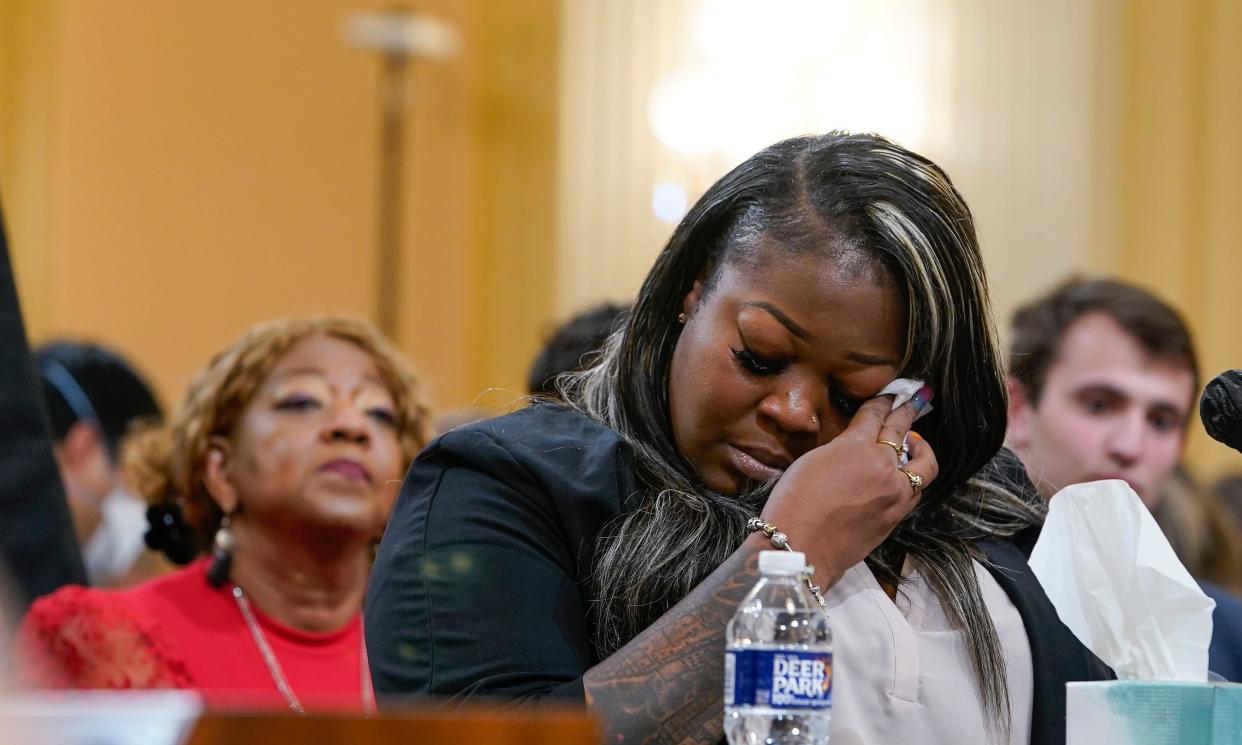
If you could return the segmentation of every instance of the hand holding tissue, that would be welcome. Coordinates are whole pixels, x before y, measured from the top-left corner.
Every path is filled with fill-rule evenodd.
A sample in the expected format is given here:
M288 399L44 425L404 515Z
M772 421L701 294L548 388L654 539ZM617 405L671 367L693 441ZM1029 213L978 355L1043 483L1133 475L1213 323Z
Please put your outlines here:
M906 378L895 378L876 394L877 396L886 395L893 395L894 399L891 410L895 410L912 398L924 388L925 384L922 380ZM915 417L916 421L931 412L933 408L930 404L926 404Z

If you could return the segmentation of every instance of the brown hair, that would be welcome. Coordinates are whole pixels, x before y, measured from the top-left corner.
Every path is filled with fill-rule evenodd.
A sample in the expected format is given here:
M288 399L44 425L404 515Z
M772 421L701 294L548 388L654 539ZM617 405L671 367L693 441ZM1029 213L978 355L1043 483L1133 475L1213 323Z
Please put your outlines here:
M1089 313L1102 313L1114 320L1151 356L1186 366L1197 384L1199 372L1191 334L1180 314L1150 292L1133 285L1110 279L1088 279L1075 277L1068 280L1048 294L1018 309L1013 316L1009 363L1009 374L1020 383L1033 404L1038 403L1049 369L1055 360L1063 337L1070 326Z
M223 514L203 485L210 437L229 434L251 398L282 355L307 336L322 334L353 343L369 355L393 399L397 413L396 431L407 464L425 444L428 410L421 396L415 374L391 343L366 321L345 317L314 317L301 319L281 319L258 324L221 352L192 381L179 408L167 424L137 433L125 448L125 469L134 487L155 509L148 512L154 531L160 529L153 514L183 516L189 530L184 539L189 543L179 552L166 545L158 545L173 561L184 562L209 546Z
M1217 491L1202 488L1183 466L1178 466L1164 488L1153 514L1174 550L1189 572L1196 578L1221 585L1234 592L1242 592L1242 529L1233 518Z

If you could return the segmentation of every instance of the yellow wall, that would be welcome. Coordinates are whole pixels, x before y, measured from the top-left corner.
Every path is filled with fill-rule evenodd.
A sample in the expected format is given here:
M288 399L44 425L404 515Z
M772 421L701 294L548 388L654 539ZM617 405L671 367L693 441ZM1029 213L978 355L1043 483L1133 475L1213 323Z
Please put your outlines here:
M27 327L34 337L44 333L50 320L50 253L45 249L50 243L50 165L54 127L53 117L57 6L53 3L0 0L0 197L4 203L11 252L21 291Z
M1227 368L1242 367L1242 311L1238 310L1239 280L1242 276L1242 184L1237 177L1242 171L1242 78L1242 48L1236 42L1242 30L1242 4L1228 0L1199 0L1183 3L1136 0L1106 5L1109 23L1100 24L1111 37L1101 46L1117 50L1107 97L1100 101L1101 140L1107 153L1115 153L1115 162L1101 172L1103 235L1114 235L1115 244L1107 249L1116 272L1159 293L1184 311L1196 339L1204 381ZM1197 422L1191 424L1190 463L1208 475L1239 468L1236 453L1208 439Z
M555 218L558 82L560 63L558 49L560 0L510 0L489 3L478 37L482 70L479 80L481 158L477 166L480 245L486 247L476 289L480 325L479 371L490 390L475 401L490 406L505 406L525 390L525 374L555 316L556 222Z
M278 315L341 311L371 316L375 299L378 58L345 43L341 27L349 13L383 5L365 0L217 0L0 0L0 182L28 324L35 339L59 333L85 334L119 345L152 372L166 401L174 398L210 353L255 321ZM441 409L477 401L502 407L519 393L524 370L551 315L580 287L558 286L557 272L594 246L594 232L559 247L554 214L561 3L556 0L425 0L419 7L456 25L464 39L462 54L450 62L418 62L413 73L398 343L423 369ZM1235 71L1242 69L1242 5L1231 0L1096 0L1092 96L1081 116L1090 120L1090 245L1079 263L1151 286L1185 310L1198 338L1205 375L1242 364L1242 331L1234 301L1242 268L1242 183L1242 85ZM1190 460L1207 473L1235 465L1237 456L1206 440L1194 424ZM582 186L601 200L631 199L598 182ZM1011 271L1003 252L990 257L993 273ZM619 249L628 253L654 251L643 241ZM616 157L610 150L586 154L588 159Z
M152 373L166 400L172 400L210 354L256 321L280 315L338 312L372 316L376 290L375 256L379 61L375 54L348 46L342 26L348 14L381 5L357 0L204 3L162 0L0 0L0 177L13 238L19 283L33 337L67 333L100 338L129 352ZM550 174L553 131L535 126L554 112L555 57L556 9L555 2L433 0L419 8L455 24L465 40L462 54L450 62L420 62L415 66L406 165L407 206L397 341L423 370L441 407L466 404L488 385L518 388L547 307L540 273L514 257L551 258L551 191ZM507 24L520 24L540 31L495 47Z

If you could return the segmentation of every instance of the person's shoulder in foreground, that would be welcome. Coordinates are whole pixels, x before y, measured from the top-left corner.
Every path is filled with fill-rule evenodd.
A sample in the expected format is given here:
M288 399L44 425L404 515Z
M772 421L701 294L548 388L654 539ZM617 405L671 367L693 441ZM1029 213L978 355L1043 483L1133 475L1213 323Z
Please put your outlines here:
M626 498L635 491L629 446L612 430L561 404L537 403L520 411L453 429L429 445L409 470L376 559L365 618L374 682L379 695L434 694L466 698L475 695L521 698L561 697L582 700L582 673L596 661L589 634L590 579L595 541L604 525L623 511Z
M22 676L31 686L53 688L139 688L190 687L194 682L182 654L182 632L190 626L187 600L206 594L196 586L206 587L201 566L195 565L123 590L105 590L71 584L35 601L21 626L17 646L21 650Z

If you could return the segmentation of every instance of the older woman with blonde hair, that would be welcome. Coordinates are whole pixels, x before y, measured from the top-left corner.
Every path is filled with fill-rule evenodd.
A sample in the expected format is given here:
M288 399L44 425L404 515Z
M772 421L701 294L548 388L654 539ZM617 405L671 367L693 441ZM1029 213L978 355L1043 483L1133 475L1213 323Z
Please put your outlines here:
M354 319L327 317L262 323L216 356L193 382L170 424L138 436L126 458L132 481L150 502L148 544L188 567L124 591L106 591L70 586L35 602L18 637L29 679L47 687L96 688L185 688L201 690L209 704L286 707L298 712L314 708L365 710L374 706L360 614L373 546L383 529L404 469L424 443L426 414L413 373L392 346L369 324Z

